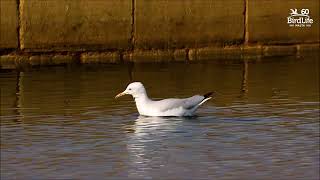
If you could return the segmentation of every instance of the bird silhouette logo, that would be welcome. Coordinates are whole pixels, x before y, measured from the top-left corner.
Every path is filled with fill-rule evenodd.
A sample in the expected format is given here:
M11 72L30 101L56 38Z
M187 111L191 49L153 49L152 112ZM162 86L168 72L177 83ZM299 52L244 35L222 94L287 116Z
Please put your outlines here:
M297 11L297 9L290 9L291 11L290 15L293 16L295 16L299 15Z

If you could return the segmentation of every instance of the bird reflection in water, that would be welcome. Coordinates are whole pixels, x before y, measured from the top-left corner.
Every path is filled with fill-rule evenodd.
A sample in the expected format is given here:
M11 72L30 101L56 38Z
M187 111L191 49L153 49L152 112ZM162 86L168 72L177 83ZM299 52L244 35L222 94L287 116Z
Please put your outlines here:
M167 151L167 147L166 140L172 138L170 134L174 133L184 118L180 117L157 117L139 116L134 122L133 126L127 128L128 136L127 148L129 156L130 171L128 174L130 178L142 178L151 177L152 169L155 169L163 167L168 155L165 151ZM158 156L162 154L164 156Z

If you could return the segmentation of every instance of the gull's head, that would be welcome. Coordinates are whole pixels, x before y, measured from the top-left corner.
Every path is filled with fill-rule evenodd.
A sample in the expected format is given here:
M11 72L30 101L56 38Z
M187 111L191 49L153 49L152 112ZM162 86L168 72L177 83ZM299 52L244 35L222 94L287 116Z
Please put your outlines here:
M144 87L142 83L140 82L132 82L134 83L130 83L125 90L125 91L122 92L115 96L115 98L117 98L121 96L126 95L126 94L131 95L135 98L139 98L138 97L146 94L145 88Z

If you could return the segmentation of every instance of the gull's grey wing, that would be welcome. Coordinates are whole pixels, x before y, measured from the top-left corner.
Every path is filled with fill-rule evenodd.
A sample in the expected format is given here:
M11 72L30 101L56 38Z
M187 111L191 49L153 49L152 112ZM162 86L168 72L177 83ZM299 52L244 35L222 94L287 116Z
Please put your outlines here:
M191 109L193 108L203 101L205 98L204 96L196 95L191 97L183 99L174 99L176 98L164 99L159 101L155 101L156 105L159 109L159 110L163 112L168 110L177 108L182 107L185 109Z

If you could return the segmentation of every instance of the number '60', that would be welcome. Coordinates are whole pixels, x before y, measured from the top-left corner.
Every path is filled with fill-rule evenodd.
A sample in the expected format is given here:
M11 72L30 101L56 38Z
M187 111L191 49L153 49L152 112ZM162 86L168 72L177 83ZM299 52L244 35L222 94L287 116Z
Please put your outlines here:
M305 15L309 14L309 9L301 9L301 14L305 14Z

